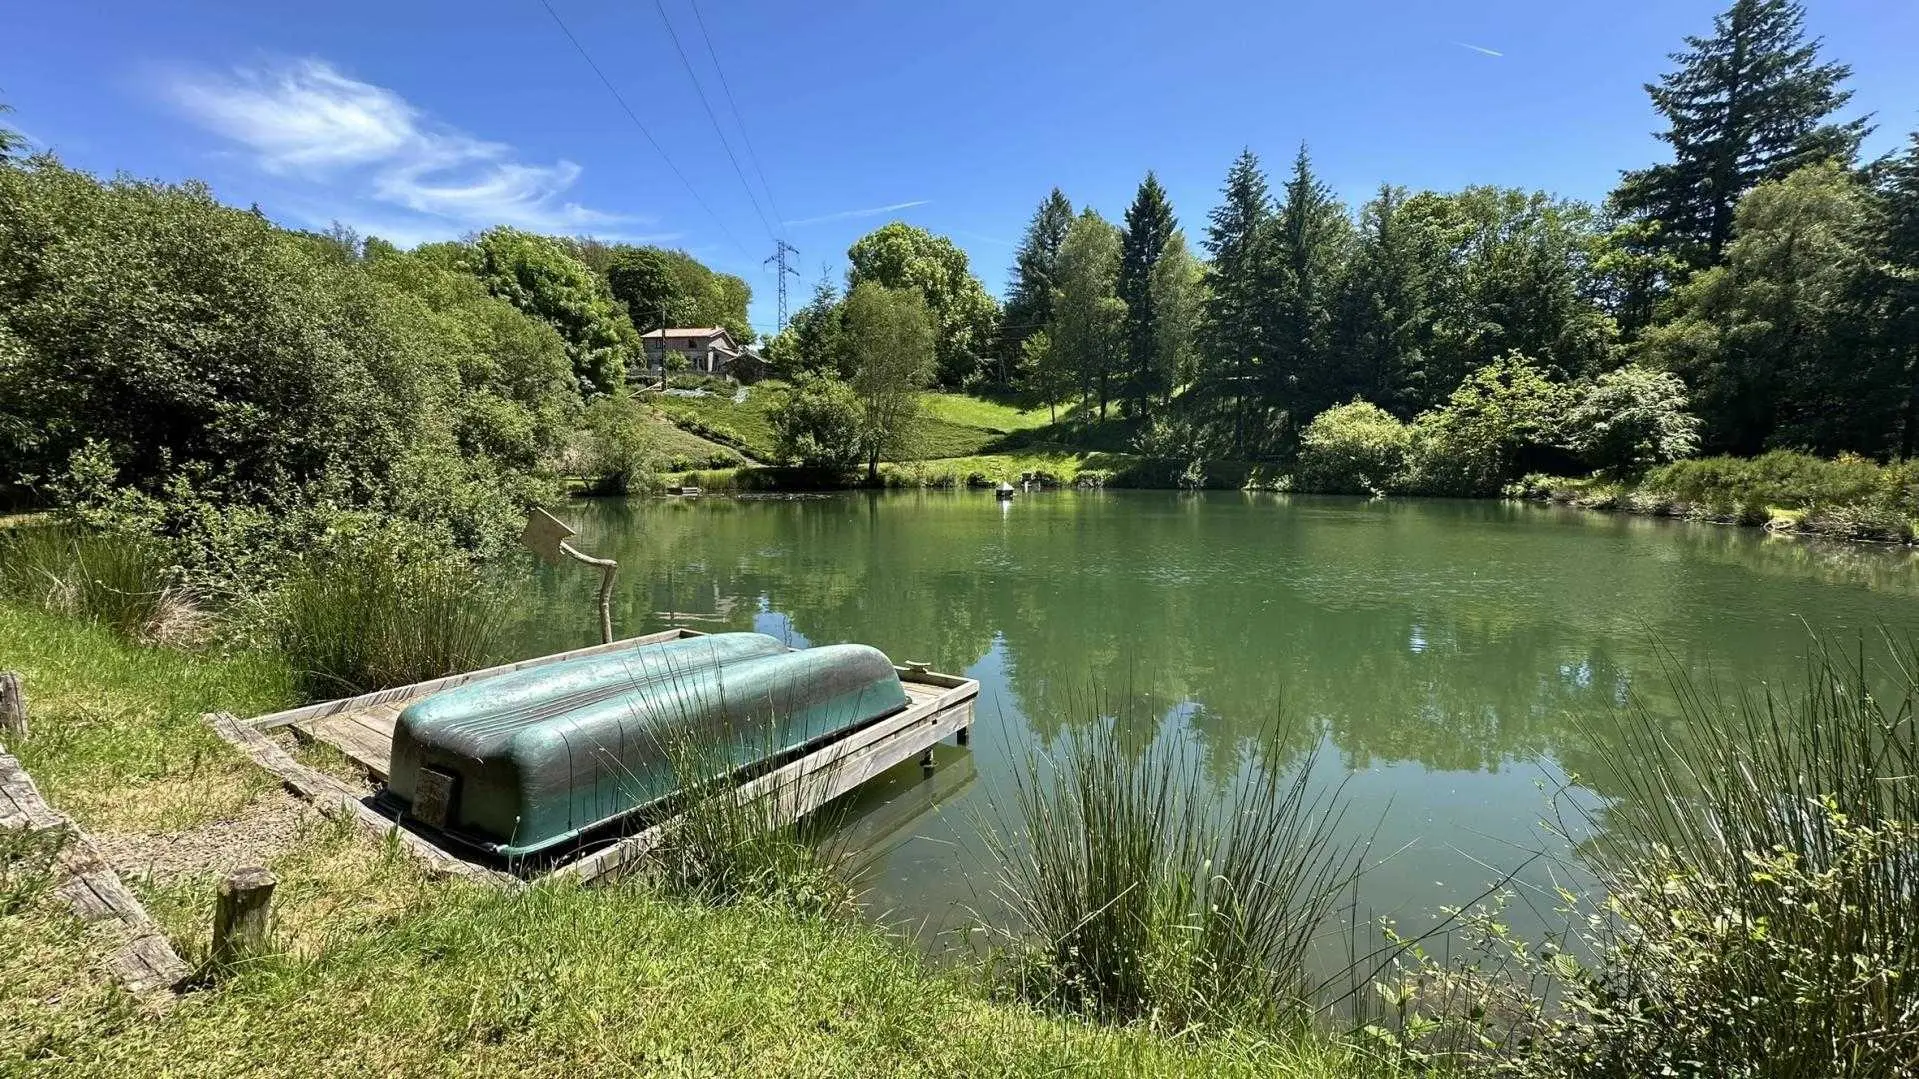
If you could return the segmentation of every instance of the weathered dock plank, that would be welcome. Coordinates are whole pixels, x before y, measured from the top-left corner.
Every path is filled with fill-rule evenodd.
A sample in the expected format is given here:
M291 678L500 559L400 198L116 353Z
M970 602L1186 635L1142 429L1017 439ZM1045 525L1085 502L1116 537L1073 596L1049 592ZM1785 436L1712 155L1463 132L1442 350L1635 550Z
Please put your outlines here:
M187 979L192 971L173 949L145 909L79 826L46 802L18 759L0 750L0 828L43 835L59 846L55 865L56 877L55 892L83 922L108 925L114 945L102 964L110 976L133 993L144 995L171 989Z
M373 809L362 796L331 776L301 764L265 734L228 713L207 713L203 718L217 734L262 767L278 776L288 789L308 800L328 816L348 819L378 841L395 841L431 873L509 886L521 885L517 878L463 860Z

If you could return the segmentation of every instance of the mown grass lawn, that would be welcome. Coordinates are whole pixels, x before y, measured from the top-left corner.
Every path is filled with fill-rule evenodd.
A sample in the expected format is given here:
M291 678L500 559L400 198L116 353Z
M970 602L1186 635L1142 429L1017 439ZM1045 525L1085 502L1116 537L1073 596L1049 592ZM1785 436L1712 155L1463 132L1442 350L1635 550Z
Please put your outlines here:
M924 414L917 428L914 450L919 458L932 460L970 456L986 452L1009 436L1045 425L1049 418L1047 410L1027 410L991 399L960 394L926 393L921 397ZM770 417L788 392L784 383L768 382L752 387L745 402L736 403L725 395L694 397L648 395L647 401L686 432L739 450L763 462L778 460L777 437ZM678 470L701 466L675 463L669 467Z

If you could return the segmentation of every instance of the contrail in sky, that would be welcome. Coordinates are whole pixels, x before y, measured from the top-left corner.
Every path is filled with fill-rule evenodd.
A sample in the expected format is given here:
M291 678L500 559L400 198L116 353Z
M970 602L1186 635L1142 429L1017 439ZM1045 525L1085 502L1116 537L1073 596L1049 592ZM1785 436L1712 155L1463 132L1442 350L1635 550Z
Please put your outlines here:
M848 210L813 217L784 221L785 226L799 226L876 215L919 206L926 204L932 200L912 200L888 205Z
M1473 51L1491 57L1504 57L1503 53L1499 51L1460 41L1452 42L1459 47Z

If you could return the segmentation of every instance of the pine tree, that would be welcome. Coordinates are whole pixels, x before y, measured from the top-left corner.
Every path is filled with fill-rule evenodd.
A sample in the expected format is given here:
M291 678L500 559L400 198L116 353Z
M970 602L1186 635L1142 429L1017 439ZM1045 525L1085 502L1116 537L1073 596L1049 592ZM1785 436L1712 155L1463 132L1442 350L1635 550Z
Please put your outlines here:
M1056 288L1059 252L1074 216L1071 202L1056 186L1036 210L1016 251L1002 315L1000 351L1005 358L1020 357L1025 338L1042 330L1051 320Z
M1273 351L1266 367L1265 389L1270 403L1287 409L1297 427L1334 402L1343 376L1332 368L1331 328L1351 241L1351 224L1345 209L1329 188L1313 174L1307 148L1303 143L1296 157L1293 173L1284 188L1276 222L1278 280L1274 301Z
M1256 384L1262 363L1271 353L1269 305L1275 275L1273 239L1273 203L1256 155L1244 149L1228 171L1221 203L1211 211L1204 246L1211 258L1199 345L1210 361L1201 390L1231 417L1230 445L1236 453L1247 453L1254 438L1255 409L1260 400Z
M1890 446L1901 458L1911 458L1919 449L1919 132L1914 132L1904 153L1887 163L1880 191L1880 266L1876 282L1875 350L1883 373L1879 384L1889 387L1898 400L1897 434L1889 440Z
M1423 382L1425 359L1431 344L1434 313L1430 299L1445 253L1434 231L1418 215L1406 212L1407 192L1402 188L1384 184L1362 210L1357 245L1341 303L1335 335L1335 350L1343 379L1336 389L1335 401L1358 395L1406 421L1441 394L1426 392Z
M1676 246L1692 268L1716 264L1732 234L1735 207L1742 195L1763 180L1780 178L1805 165L1830 158L1850 163L1867 128L1865 118L1838 123L1826 121L1852 97L1841 85L1851 74L1847 64L1817 62L1820 39L1805 39L1803 5L1795 0L1737 0L1715 19L1712 37L1687 37L1688 50L1670 55L1679 68L1645 88L1670 128L1657 136L1673 147L1673 161L1626 173L1613 199L1621 213L1662 221L1665 241Z
M1156 266L1167 243L1178 227L1167 195L1152 171L1148 171L1125 215L1117 293L1126 306L1126 376L1120 394L1129 412L1142 413L1171 391L1171 383L1156 363L1157 321L1152 283Z

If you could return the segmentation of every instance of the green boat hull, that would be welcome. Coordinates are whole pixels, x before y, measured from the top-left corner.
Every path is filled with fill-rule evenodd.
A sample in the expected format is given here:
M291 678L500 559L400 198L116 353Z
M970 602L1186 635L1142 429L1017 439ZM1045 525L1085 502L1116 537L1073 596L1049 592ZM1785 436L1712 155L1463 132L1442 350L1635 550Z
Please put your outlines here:
M399 808L467 843L509 858L545 853L639 811L676 791L687 781L754 765L859 727L906 706L907 697L894 668L881 652L859 644L767 652L756 634L721 634L638 649L622 668L602 664L587 671L539 668L473 684L419 701L403 713L395 732L388 796ZM695 777L679 775L692 761L709 774Z

